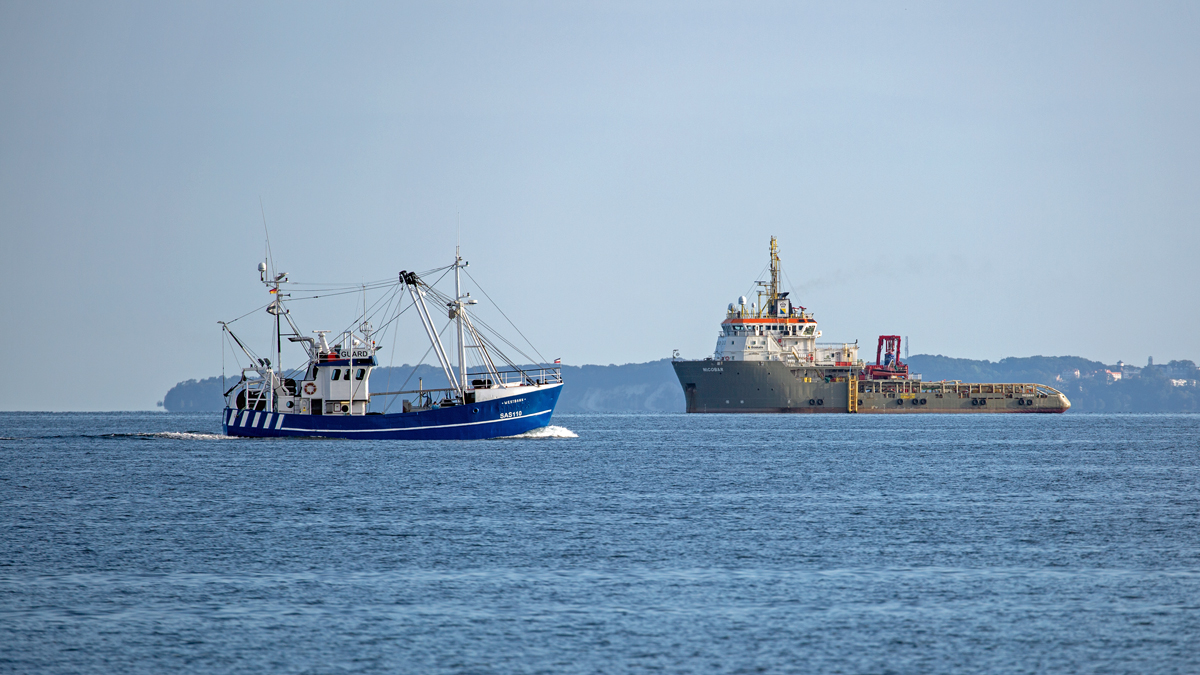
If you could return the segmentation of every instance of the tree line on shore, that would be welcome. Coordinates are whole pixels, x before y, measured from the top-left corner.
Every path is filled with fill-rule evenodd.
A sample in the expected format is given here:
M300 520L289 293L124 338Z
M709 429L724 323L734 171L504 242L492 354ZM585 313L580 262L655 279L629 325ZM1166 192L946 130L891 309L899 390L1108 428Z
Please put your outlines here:
M1177 361L1138 368L1121 364L1113 366L1075 356L1006 358L998 361L959 359L937 355L914 355L908 360L912 373L920 373L925 381L958 379L967 382L1029 382L1049 385L1065 393L1072 402L1072 412L1200 412L1200 372L1192 361ZM618 365L562 366L565 385L556 411L562 413L612 412L683 412L684 395L668 358L652 362ZM168 391L161 404L169 412L220 410L224 406L223 387L232 386L236 379L211 378L181 382ZM376 368L371 377L372 391L389 391L438 388L449 386L441 369L430 365L406 366ZM372 410L382 412L388 405L390 396L372 400Z

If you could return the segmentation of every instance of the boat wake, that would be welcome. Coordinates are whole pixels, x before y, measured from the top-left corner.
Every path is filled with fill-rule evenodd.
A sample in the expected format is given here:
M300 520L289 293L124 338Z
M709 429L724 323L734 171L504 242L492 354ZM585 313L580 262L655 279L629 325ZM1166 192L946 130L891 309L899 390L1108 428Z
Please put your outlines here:
M231 440L235 437L218 434L197 432L159 432L146 435L158 438L163 438L181 440Z
M184 440L230 440L235 437L218 434L199 432L144 432L140 433L104 434L101 437L116 438L134 438Z
M507 439L553 439L578 438L577 434L566 428L553 425L539 428L525 433L513 436L503 437Z
M43 440L89 438L96 439L140 439L149 440L158 439L181 440L232 440L236 437L203 432L135 432L131 433L70 434L44 435L17 437L0 437L0 441L27 440Z

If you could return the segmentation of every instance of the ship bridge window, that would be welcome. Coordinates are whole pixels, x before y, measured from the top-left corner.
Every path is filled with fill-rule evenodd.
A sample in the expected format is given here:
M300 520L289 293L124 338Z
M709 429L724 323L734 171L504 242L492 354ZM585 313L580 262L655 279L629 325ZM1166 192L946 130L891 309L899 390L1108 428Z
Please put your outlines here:
M341 370L339 369L333 369L331 376L331 380L337 381L340 377Z
M355 375L355 379L360 381L364 379L366 371L364 367L357 370Z

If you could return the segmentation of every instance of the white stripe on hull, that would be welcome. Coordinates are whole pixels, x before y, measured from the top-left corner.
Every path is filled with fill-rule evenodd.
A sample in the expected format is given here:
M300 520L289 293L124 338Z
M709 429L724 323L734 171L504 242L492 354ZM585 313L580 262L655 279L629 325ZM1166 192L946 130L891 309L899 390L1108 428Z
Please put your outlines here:
M372 433L413 431L425 429L460 427L503 422L544 415L552 413L552 409L513 418L507 418L503 420L498 419L464 423L431 425L418 427L385 428L373 429L315 429L283 427L282 431L313 432L325 431L335 433Z

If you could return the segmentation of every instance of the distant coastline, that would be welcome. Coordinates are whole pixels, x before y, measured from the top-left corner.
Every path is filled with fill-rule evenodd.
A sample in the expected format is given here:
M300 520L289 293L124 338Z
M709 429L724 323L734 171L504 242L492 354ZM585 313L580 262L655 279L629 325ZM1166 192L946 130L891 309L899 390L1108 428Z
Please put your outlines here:
M1166 364L1137 367L1126 364L1109 365L1075 356L1006 358L999 361L960 359L938 355L914 355L906 362L927 381L955 379L976 382L1034 382L1053 386L1066 394L1072 402L1071 412L1200 412L1200 372L1192 361L1172 361ZM621 365L562 366L565 385L556 411L562 413L617 412L684 412L684 396L668 359L655 361ZM223 408L222 383L220 376L180 382L167 392L160 406L169 412L214 411ZM429 365L405 366L378 368L372 376L372 388L387 391L417 388L418 378L426 388L447 386L441 369Z

